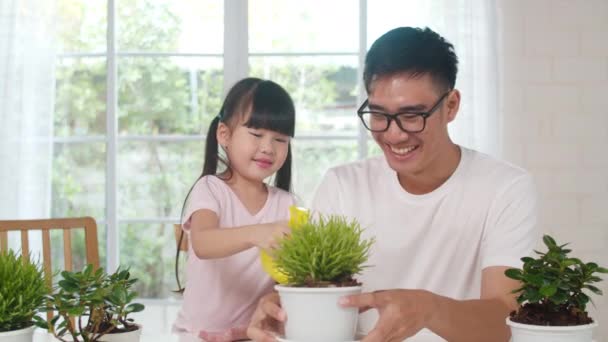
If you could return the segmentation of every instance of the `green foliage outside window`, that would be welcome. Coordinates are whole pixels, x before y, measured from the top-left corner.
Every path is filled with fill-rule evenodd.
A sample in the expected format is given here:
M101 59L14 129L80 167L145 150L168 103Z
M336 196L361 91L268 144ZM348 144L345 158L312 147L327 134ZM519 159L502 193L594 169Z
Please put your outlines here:
M118 126L119 140L117 161L118 201L119 219L157 218L164 219L178 217L185 194L202 170L204 141L183 142L133 141L121 138L125 136L190 135L205 134L209 123L218 112L222 100L224 84L221 57L155 57L118 56ZM99 137L92 141L69 143L59 142L54 145L52 188L52 216L94 215L100 224L99 231L101 261L105 260L105 215L106 159L105 152L106 112L106 57L61 57L56 72L55 137ZM285 57L280 59L251 57L250 62L250 75L272 79L282 85L292 94L298 110L298 132L317 133L322 129L331 134L341 133L343 128L330 125L337 116L344 117L351 135L358 124L354 111L357 79L356 59L334 62L316 58ZM170 223L120 223L120 263L127 265L140 280L135 287L142 297L169 297L173 282L173 236ZM180 32L179 18L167 1L124 0L120 2L118 17L120 21L117 30L119 47L139 47L142 51L153 52L177 51ZM331 143L296 139L294 145L295 193L305 201L309 201L317 182L329 166L357 159L357 141L335 141ZM58 9L63 23L60 38L67 52L97 52L105 47L105 17L105 1L98 1L87 5L75 0L62 0Z

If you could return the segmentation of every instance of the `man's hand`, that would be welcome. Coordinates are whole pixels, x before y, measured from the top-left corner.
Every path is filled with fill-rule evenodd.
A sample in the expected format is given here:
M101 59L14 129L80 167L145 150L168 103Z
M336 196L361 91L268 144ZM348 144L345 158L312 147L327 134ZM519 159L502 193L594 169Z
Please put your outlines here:
M433 293L422 290L413 290L393 289L344 297L340 300L340 304L345 307L358 307L362 312L372 308L378 310L379 318L375 326L366 337L363 338L362 342L400 342L407 338L412 336L429 324L433 317L433 313L436 311L438 304Z
M261 342L276 342L275 334L284 335L284 323L287 319L286 314L280 307L280 301L278 293L274 292L261 298L257 308L253 315L247 331L247 336L254 341Z

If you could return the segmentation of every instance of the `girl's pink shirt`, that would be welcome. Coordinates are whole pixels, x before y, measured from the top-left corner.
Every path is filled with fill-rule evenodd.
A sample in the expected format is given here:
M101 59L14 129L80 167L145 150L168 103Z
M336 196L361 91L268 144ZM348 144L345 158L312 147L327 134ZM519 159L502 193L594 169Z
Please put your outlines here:
M174 326L174 331L185 331L196 335L207 340L228 341L245 338L245 331L260 297L272 291L274 282L263 270L259 258L259 248L252 248L225 258L201 260L195 254L189 244L186 271L186 283L182 306ZM220 229L279 221L288 219L290 206L295 204L295 199L292 194L277 188L268 186L268 198L259 213L251 214L228 185L216 176L205 176L196 183L187 202L182 227L189 234L191 216L196 210L207 209L214 211L218 216Z

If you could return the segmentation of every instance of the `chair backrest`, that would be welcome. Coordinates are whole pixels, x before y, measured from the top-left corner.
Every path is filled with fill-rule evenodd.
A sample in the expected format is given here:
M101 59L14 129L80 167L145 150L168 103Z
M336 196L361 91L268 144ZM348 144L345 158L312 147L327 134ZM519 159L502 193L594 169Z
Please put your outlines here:
M84 229L85 243L86 262L93 265L94 269L99 268L99 253L98 248L97 225L95 220L91 217L79 217L77 218L37 219L33 220L0 220L0 252L8 250L8 231L20 231L21 243L21 253L25 262L29 261L29 231L41 231L42 237L43 267L47 285L51 288L52 282L51 245L50 230L63 230L63 243L64 269L71 271L73 267L71 233L72 229ZM53 312L49 311L46 318L49 320L53 317Z
M187 252L188 248L188 235L184 233L182 234L181 224L174 224L174 233L176 242L176 246L178 246L179 250ZM181 237L181 244L180 241L180 235Z
M42 237L43 266L46 277L47 284L50 286L52 282L51 245L50 230L63 230L63 244L64 266L66 270L71 271L73 267L71 233L72 229L84 229L85 241L85 250L87 263L92 264L95 269L99 268L99 253L98 248L97 225L95 220L90 217L80 217L76 218L37 219L33 220L0 220L0 251L4 251L8 250L8 231L20 231L21 243L21 254L27 262L29 255L29 242L28 237L29 231L41 231Z
M72 271L72 229L84 229L85 244L87 263L92 264L94 268L99 268L99 249L97 243L97 224L92 217L76 217L72 218L41 219L35 220L10 220L6 221L0 220L0 251L8 250L8 231L21 231L21 254L25 257L29 257L29 242L28 235L29 231L41 230L42 238L42 253L44 269L47 274L51 274L51 236L50 231L55 229L59 230L63 230L63 240L64 270Z

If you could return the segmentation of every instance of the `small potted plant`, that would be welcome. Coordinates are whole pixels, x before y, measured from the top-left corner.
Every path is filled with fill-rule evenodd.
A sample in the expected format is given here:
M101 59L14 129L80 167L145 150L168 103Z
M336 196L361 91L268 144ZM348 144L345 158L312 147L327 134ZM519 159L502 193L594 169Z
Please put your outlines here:
M115 273L107 275L102 268L94 270L92 265L87 265L82 271L76 272L63 271L61 275L63 279L58 282L58 289L46 298L47 310L55 311L57 315L48 321L40 317L35 317L36 325L46 329L61 341L75 341L92 342L96 341L119 342L135 342L140 340L141 326L134 323L129 314L142 311L145 307L141 304L132 302L137 295L131 288L138 279L132 279L128 270L118 269Z
M313 221L307 217L294 227L290 236L281 240L273 254L276 267L287 279L287 284L275 285L288 318L285 327L285 339L291 341L324 341L341 342L354 340L358 315L357 308L341 308L338 303L339 297L361 293L361 284L353 277L362 271L369 256L370 248L375 241L372 239L365 240L361 237L363 230L357 221L334 215L326 216L321 215Z
M0 342L31 342L33 337L33 333L35 326L33 324L33 318L40 308L44 298L49 292L42 269L38 263L32 263L24 260L22 256L18 256L11 250L0 252Z
M602 280L595 273L608 273L608 270L599 266L593 262L584 262L579 259L567 256L572 251L564 247L568 244L558 245L551 236L545 235L542 240L549 250L544 253L536 251L538 258L526 257L522 258L523 264L523 269L509 269L505 272L506 276L521 282L521 286L512 293L519 293L517 300L519 304L523 304L517 311L513 311L507 319L507 323L511 328L513 342L592 342L592 330L597 324L587 315L586 306L590 299L583 289L601 295L602 291L592 284Z

